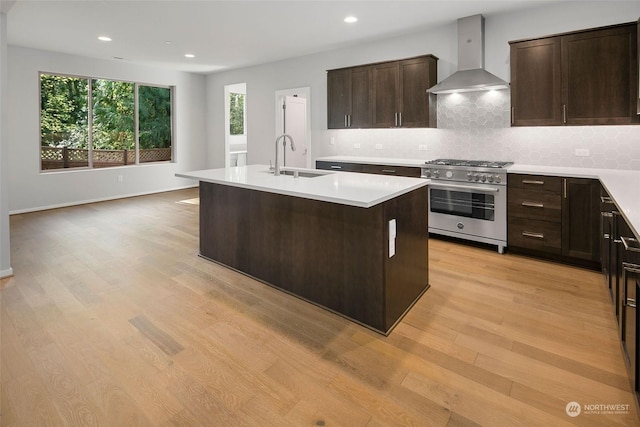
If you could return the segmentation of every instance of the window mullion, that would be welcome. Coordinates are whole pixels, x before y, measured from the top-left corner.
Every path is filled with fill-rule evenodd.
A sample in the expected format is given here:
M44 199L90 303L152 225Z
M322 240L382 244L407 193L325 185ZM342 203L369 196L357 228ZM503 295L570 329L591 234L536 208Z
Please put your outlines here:
M87 88L88 86L88 92L87 96L88 104L88 127L87 125L88 133L88 145L87 149L88 159L88 167L93 168L93 79L87 79L88 81Z
M135 164L138 165L140 160L139 151L140 151L139 142L139 84L134 82L134 133L135 155Z

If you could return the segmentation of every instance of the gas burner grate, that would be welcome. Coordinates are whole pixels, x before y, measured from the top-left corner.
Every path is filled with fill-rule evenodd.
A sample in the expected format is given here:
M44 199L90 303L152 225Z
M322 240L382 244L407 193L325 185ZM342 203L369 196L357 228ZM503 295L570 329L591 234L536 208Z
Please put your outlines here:
M448 159L437 159L428 161L424 164L433 165L452 166L467 167L490 168L503 168L513 163L511 162L496 161L476 160L470 160Z

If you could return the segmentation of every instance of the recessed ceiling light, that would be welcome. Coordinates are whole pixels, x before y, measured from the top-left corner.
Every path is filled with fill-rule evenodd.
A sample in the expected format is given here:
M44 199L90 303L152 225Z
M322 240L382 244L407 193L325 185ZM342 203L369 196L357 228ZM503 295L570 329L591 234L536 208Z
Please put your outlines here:
M354 23L358 21L358 19L354 16L347 16L344 20L345 23Z
M187 58L193 58L196 56L193 54L185 54L184 56Z
M106 36L100 36L99 35L98 40L106 42L109 42L113 40L110 37Z

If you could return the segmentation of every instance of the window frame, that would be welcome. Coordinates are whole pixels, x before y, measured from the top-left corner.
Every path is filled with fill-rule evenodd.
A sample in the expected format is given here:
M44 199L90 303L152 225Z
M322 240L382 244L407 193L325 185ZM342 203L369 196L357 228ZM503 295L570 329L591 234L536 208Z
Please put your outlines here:
M175 119L175 85L167 85L128 80L56 72L38 71L38 154L39 172L42 174L77 171L81 171L130 167L136 167L144 165L156 165L176 162L175 137L176 132ZM86 80L87 84L87 166L47 169L42 169L42 103L42 75L56 76ZM105 80L117 82L132 83L134 90L134 132L135 162L126 164L101 167L95 168L93 163L93 80ZM169 89L170 102L170 134L171 140L169 160L163 160L144 162L140 162L139 127L139 86Z

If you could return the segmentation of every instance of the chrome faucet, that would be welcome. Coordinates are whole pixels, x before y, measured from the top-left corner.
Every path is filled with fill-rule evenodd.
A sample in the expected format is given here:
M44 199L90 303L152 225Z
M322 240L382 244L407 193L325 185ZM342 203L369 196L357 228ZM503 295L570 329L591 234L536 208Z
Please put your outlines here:
M295 151L295 145L293 139L290 135L286 134L283 134L276 138L275 145L275 160L274 175L276 176L280 175L280 166L278 160L278 144L280 140L283 140L283 148L286 148L286 142L287 138L289 139L291 146L292 151Z

